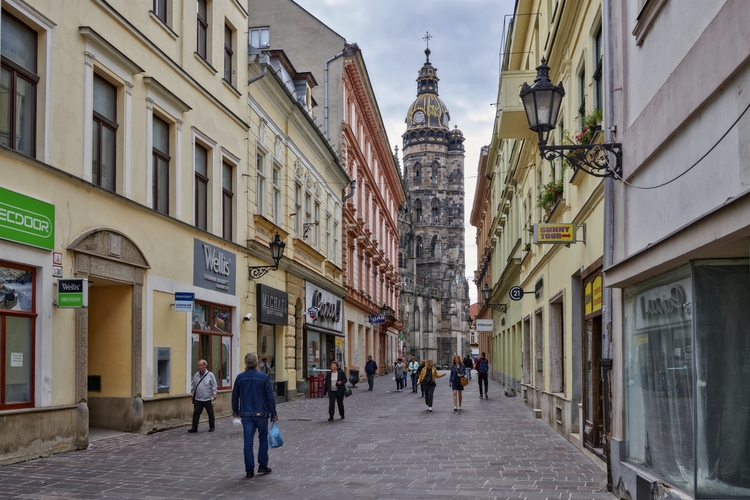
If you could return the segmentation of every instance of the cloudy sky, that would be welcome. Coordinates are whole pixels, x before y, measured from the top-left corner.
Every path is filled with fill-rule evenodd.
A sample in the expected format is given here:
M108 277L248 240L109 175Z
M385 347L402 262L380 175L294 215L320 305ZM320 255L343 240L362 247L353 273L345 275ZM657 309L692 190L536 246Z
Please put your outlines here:
M430 59L440 79L439 89L440 97L449 109L452 120L450 126L458 125L466 137L465 180L466 195L465 216L466 238L466 270L473 303L478 293L472 281L477 261L475 230L469 223L475 188L480 148L490 143L495 111L494 103L497 95L501 46L504 28L513 12L515 0L294 0L300 5L351 43L356 42L362 51L391 146L401 146L406 112L416 96L416 77L425 59L425 33L430 32Z

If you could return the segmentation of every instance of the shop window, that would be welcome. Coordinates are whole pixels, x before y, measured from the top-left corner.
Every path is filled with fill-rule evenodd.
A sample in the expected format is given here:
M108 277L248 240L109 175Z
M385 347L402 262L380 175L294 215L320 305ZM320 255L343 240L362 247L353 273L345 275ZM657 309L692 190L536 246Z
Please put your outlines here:
M0 372L0 409L32 407L34 399L34 366L35 354L34 341L35 307L35 273L33 269L4 263L0 263L0 357L2 361Z
M276 351L275 326L270 325L258 324L257 352L259 365L257 370L268 375L273 388L275 388L276 378L275 379L276 369L275 355Z
M231 309L220 306L196 302L193 309L192 318L192 373L198 372L198 361L203 358L207 361L209 370L215 375L219 389L226 389L231 387L231 351L232 329L232 314Z

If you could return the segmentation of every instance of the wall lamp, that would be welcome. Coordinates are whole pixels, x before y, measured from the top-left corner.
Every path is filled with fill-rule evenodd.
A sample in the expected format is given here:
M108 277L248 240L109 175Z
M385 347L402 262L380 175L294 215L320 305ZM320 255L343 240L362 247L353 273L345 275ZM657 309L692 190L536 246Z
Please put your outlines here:
M481 291L483 299L485 300L486 306L490 307L495 310L503 313L507 312L508 303L496 304L489 303L490 299L491 299L492 291L486 283Z
M274 262L273 266L248 266L249 274L249 280L254 280L259 279L272 270L278 270L279 264L284 252L285 244L280 238L279 234L277 232L273 241L269 244L271 251L272 258Z
M619 177L621 173L621 144L617 143L547 146L547 142L550 132L556 128L558 117L565 92L561 81L558 85L553 85L549 78L549 69L543 56L541 65L537 67L537 77L531 86L524 82L520 94L523 103L530 129L538 134L539 140L538 144L541 158L551 161L560 158L569 161L575 171L582 170L586 173L598 177ZM610 166L610 157L609 153L613 153L615 160L614 166Z
M306 239L308 233L311 227L314 226L319 225L319 222L312 222L310 223L303 223L303 239Z

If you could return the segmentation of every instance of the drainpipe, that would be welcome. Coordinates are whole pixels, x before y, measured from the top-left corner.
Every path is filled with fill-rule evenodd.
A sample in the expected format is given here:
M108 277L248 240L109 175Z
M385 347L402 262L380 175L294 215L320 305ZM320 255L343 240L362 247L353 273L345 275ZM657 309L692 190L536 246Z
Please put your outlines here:
M356 185L356 180L352 180L351 182L350 180L350 186L351 190L349 194L345 195L342 199L342 204L347 200L352 197L355 193Z
M250 85L256 81L261 79L267 75L267 70L270 63L270 58L268 54L261 54L259 60L262 68L262 72L258 75L248 80L247 84Z
M613 492L613 483L610 447L612 414L612 391L611 387L612 351L612 289L605 286L603 290L603 319L605 335L602 344L602 358L600 368L602 372L604 393L603 397L604 427L605 437L604 448L607 464L607 492ZM612 143L613 106L612 87L612 54L611 31L611 9L610 0L602 0L602 35L604 46L604 103L605 143ZM603 268L607 269L613 264L614 252L614 180L612 176L604 177L604 219Z
M329 97L328 74L328 65L335 60L340 57L344 55L344 51L342 51L337 54L331 58L325 61L324 66L324 136L328 141L329 137Z

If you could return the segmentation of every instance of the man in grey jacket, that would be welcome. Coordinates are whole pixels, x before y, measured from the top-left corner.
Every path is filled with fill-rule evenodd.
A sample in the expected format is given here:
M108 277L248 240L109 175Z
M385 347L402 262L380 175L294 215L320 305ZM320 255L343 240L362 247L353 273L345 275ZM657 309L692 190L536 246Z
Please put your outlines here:
M213 373L207 370L207 362L202 359L198 361L199 371L195 373L192 380L191 389L193 396L194 411L192 421L192 425L188 432L193 433L197 432L199 420L203 410L205 407L209 421L209 432L215 431L215 420L213 408L213 402L217 396L217 383Z

